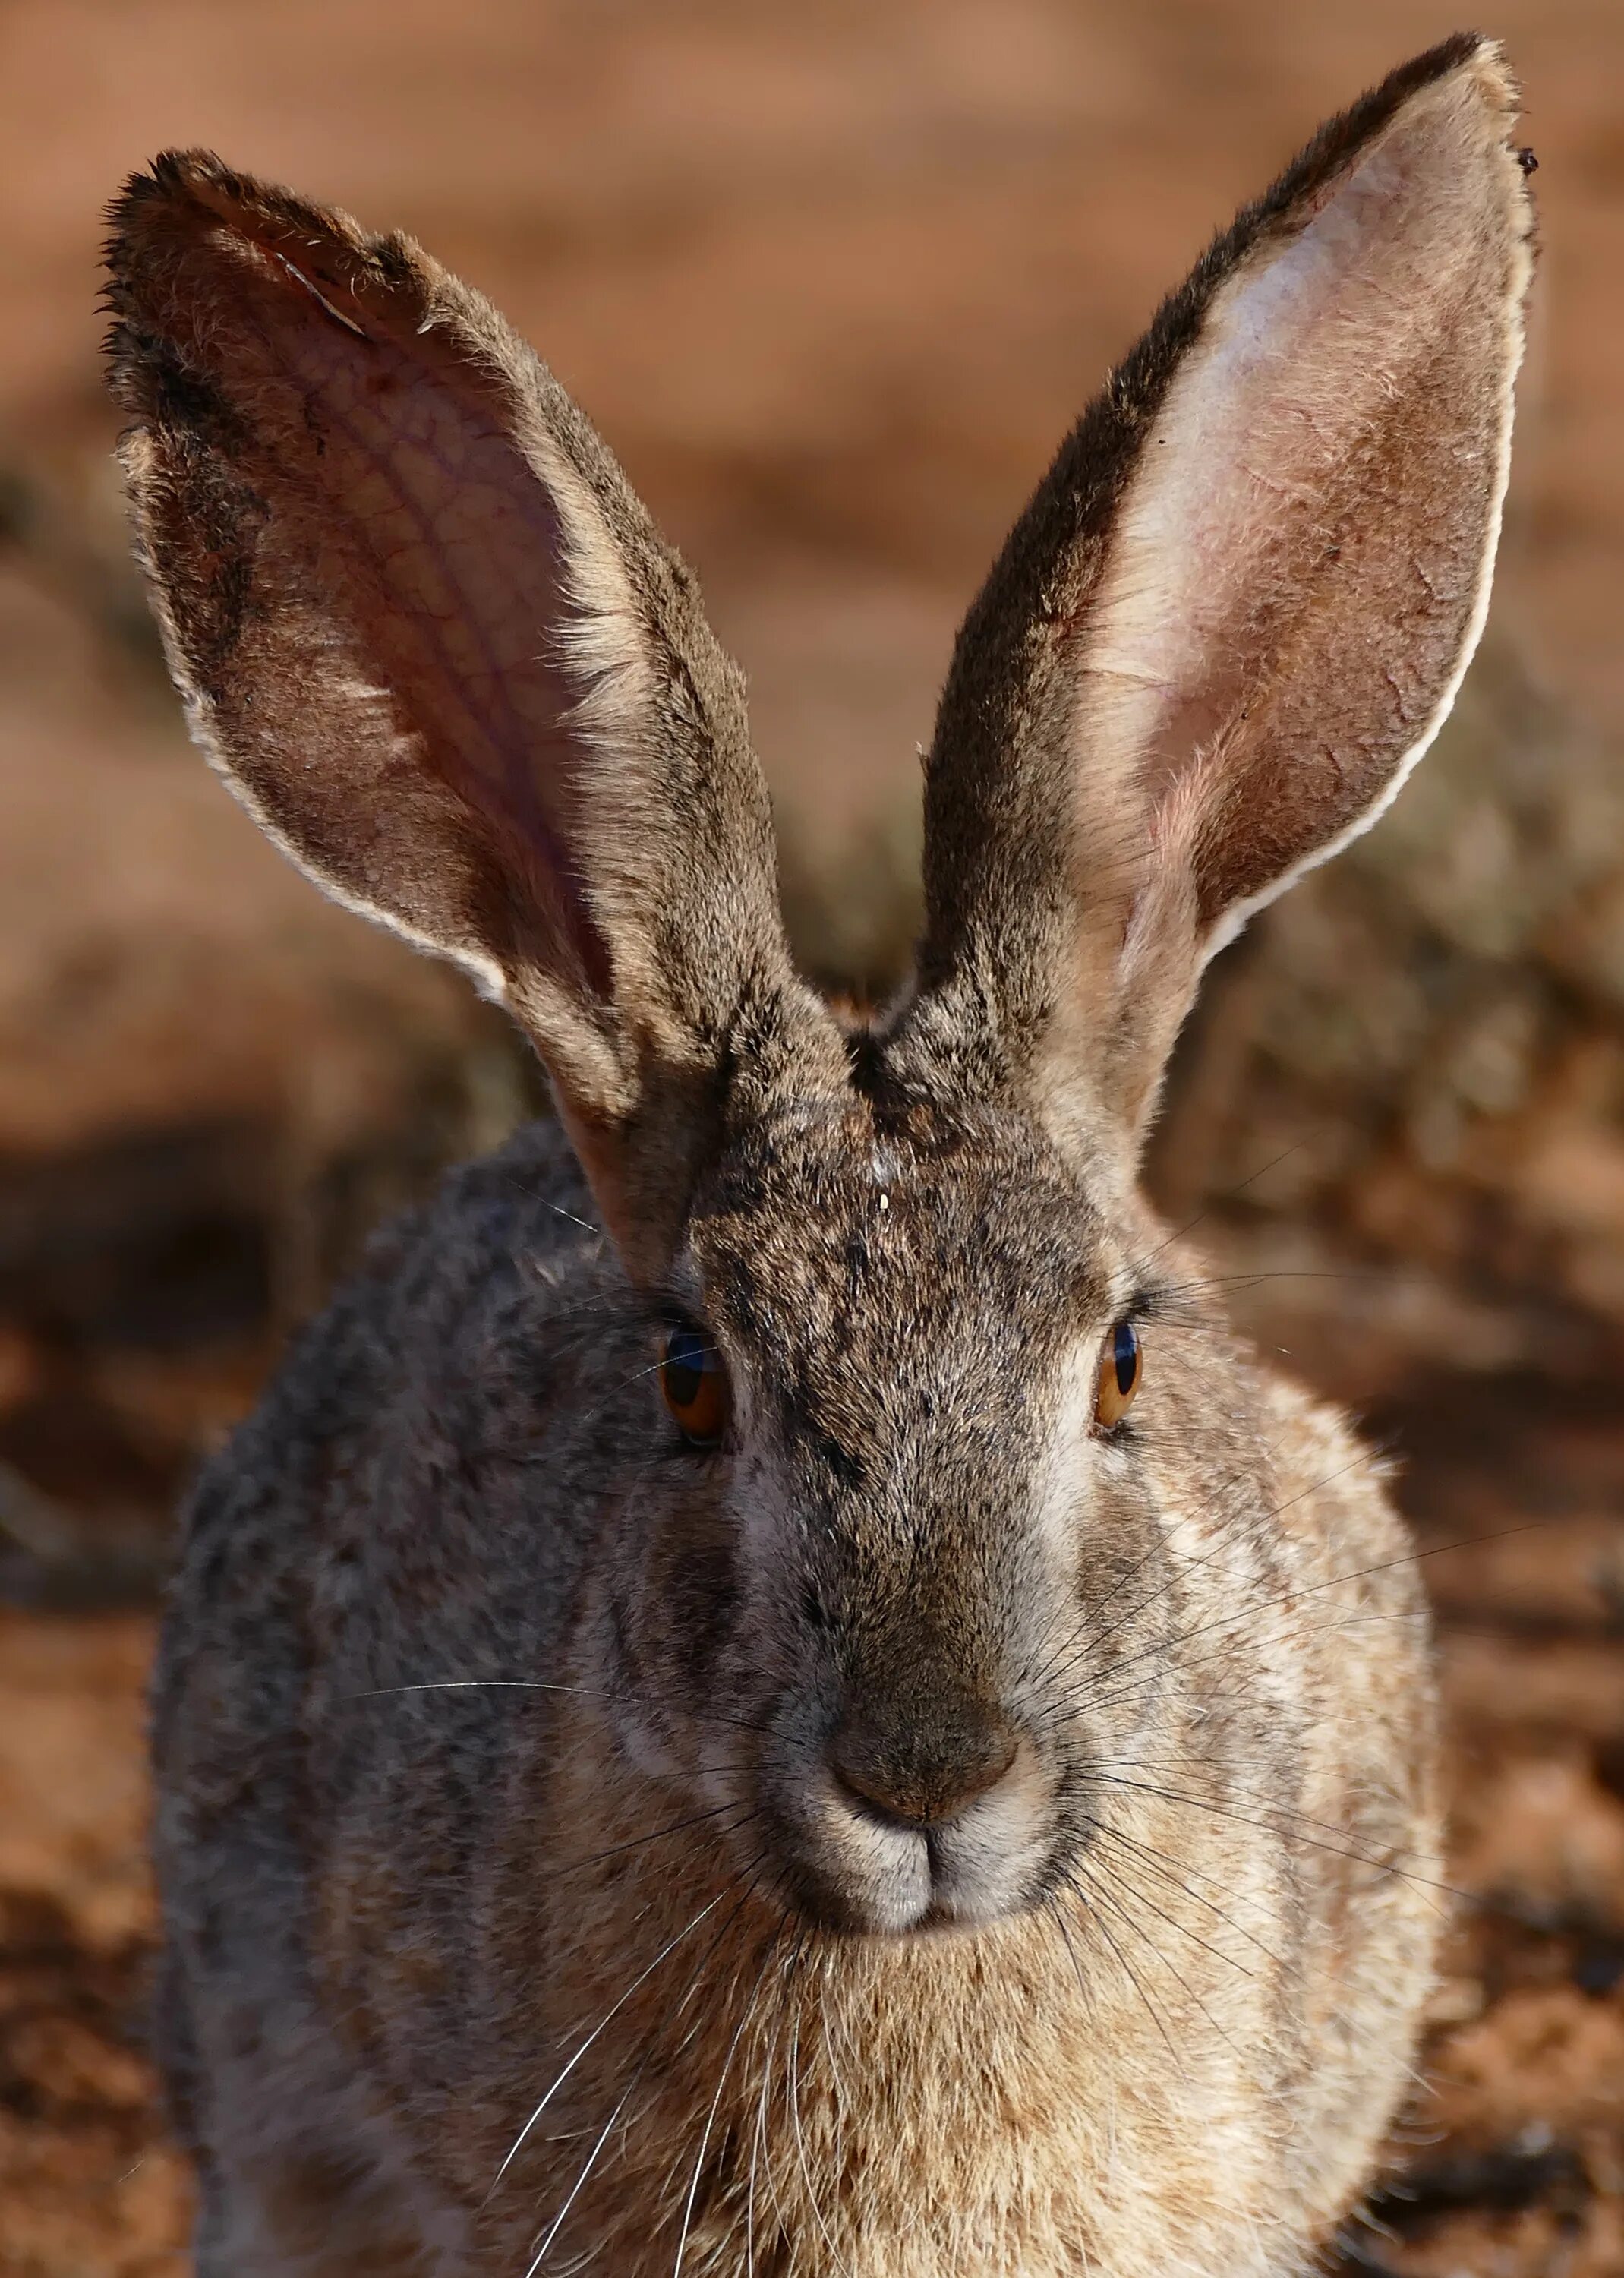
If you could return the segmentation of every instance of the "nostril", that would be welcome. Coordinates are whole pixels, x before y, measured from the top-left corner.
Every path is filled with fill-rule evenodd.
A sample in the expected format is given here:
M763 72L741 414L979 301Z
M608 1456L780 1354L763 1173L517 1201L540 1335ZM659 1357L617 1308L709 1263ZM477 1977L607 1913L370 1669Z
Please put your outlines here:
M830 1764L837 1785L844 1791L849 1800L861 1806L865 1813L915 1828L926 1823L917 1811L910 1807L913 1800L902 1795L893 1785L866 1767L849 1762L837 1751L831 1751Z
M885 1729L865 1720L847 1720L833 1735L828 1762L836 1783L869 1815L918 1831L951 1820L1003 1779L1016 1760L1018 1734L1004 1720L977 1718L971 1726L957 1723L945 1731L926 1722Z

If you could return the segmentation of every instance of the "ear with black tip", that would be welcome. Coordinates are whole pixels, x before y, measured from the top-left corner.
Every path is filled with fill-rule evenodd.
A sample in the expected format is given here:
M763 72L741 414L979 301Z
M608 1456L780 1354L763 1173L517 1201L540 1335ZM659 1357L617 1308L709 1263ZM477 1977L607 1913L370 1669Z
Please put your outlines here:
M832 1022L793 977L780 921L767 794L747 739L741 682L708 631L691 577L660 539L606 449L552 376L488 304L401 237L383 238L196 154L170 155L131 182L111 212L112 383L132 421L123 448L142 553L172 669L200 742L266 829L333 894L471 970L534 1034L610 1226L634 1271L657 1273L725 1112L802 1054L835 1078L843 1063Z
M1379 815L1442 723L1483 624L1504 491L1533 229L1509 74L1494 44L1464 34L1407 65L1320 134L1265 196L1219 238L1085 415L1013 531L960 635L926 769L926 926L916 990L901 1015L891 1053L916 1081L1025 1103L1099 1150L1134 1152L1203 963L1260 906Z

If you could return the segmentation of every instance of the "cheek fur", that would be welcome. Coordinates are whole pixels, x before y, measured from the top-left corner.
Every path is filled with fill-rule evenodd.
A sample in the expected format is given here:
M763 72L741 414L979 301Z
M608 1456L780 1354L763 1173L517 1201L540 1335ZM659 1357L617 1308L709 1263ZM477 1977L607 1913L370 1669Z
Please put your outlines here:
M671 1640L670 1655L681 1675L690 1680L695 1700L701 1698L704 1684L713 1672L734 1632L738 1599L735 1556L730 1544L715 1540L682 1548L672 1559L667 1578L666 1611Z
M629 1497L620 1517L609 1586L597 1624L621 1739L634 1761L653 1776L668 1779L690 1770L697 1710L708 1706L738 1622L738 1576L732 1538L716 1492L713 1464L673 1456L665 1479Z

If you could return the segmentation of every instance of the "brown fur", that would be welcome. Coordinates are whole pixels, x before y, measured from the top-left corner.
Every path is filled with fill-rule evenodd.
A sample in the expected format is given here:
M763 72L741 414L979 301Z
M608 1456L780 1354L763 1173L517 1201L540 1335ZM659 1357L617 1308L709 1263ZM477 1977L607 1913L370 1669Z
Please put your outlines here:
M765 791L694 588L573 406L492 310L416 250L194 157L161 160L116 210L114 354L141 543L195 730L257 814L331 890L468 966L526 1021L549 1064L570 1139L538 1126L386 1234L198 1490L164 1637L156 1703L167 2076L201 2175L200 2278L612 2270L617 2276L1285 2278L1353 2201L1405 2083L1430 1965L1437 1812L1423 1609L1378 1468L1343 1427L1235 1347L1213 1291L1133 1189L1138 1140L1202 959L1252 906L1380 810L1442 715L1477 634L1498 522L1529 224L1497 52L1465 36L1409 65L1322 136L1204 259L1064 449L967 622L944 698L926 791L929 929L914 987L882 1022L848 1034L792 975L775 909ZM734 1412L718 1449L685 1446L657 1389L662 1339L690 1322L722 1359ZM1146 1378L1121 1426L1099 1426L1095 1382L1122 1319L1138 1324Z
M1437 730L1481 628L1509 451L1511 400L1531 256L1531 208L1512 138L1515 92L1495 48L1463 34L1401 69L1320 133L1269 190L1218 237L1073 430L1014 530L964 623L943 696L926 772L926 929L919 975L949 1043L955 1077L995 1096L1071 1095L1107 1083L1141 1127L1202 962L1262 903L1374 819ZM1361 226L1315 337L1278 348L1292 386L1236 392L1217 426L1188 417L1189 395L1244 290L1300 241L1358 176L1385 165L1413 180ZM1158 904L1158 949L1129 981L1120 954L1137 904ZM1201 559L1195 516L1232 493L1224 562ZM1160 511L1163 526L1133 543L1133 527Z

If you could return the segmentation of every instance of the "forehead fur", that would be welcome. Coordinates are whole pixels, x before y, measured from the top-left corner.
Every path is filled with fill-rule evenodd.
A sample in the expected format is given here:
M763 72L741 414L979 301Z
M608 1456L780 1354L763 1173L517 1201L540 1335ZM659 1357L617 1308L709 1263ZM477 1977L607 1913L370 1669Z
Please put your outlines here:
M843 1100L805 1103L751 1126L727 1152L700 1196L690 1233L706 1312L782 1397L818 1413L826 1431L840 1434L855 1485L865 1450L904 1424L915 1440L957 1401L985 1402L987 1369L1020 1359L1000 1377L1009 1403L1030 1401L1049 1361L1108 1314L1127 1280L1127 1235L1109 1227L1078 1172L1027 1120L991 1108L881 1107L855 1091Z

